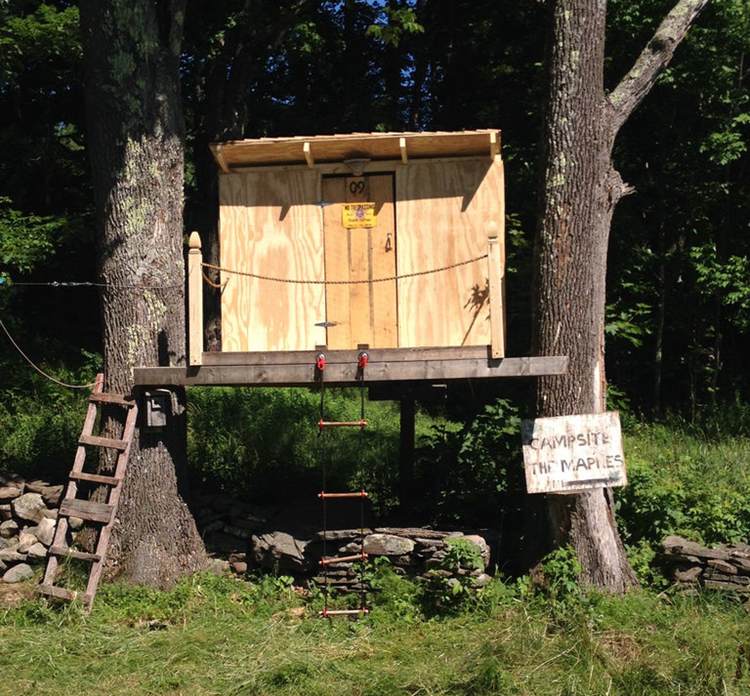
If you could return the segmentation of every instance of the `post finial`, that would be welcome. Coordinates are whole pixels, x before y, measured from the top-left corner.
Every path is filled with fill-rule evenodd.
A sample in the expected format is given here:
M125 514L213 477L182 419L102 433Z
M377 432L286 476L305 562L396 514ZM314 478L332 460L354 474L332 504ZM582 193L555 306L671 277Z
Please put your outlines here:
M200 235L196 230L190 233L188 244L190 250L195 249L200 250L202 246Z
M497 223L493 220L492 220L487 223L487 233L488 239L497 239L498 235L498 227Z

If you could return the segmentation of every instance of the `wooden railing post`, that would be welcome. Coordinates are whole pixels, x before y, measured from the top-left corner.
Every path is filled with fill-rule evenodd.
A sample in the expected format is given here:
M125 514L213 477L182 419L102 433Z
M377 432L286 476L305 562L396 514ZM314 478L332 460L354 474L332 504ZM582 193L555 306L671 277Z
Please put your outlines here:
M488 243L488 274L490 321L491 358L503 358L505 354L505 332L504 319L505 309L503 305L503 272L502 253L497 224L493 221L487 225Z
M202 365L203 341L203 293L201 240L197 231L190 234L189 241L188 266L188 361L190 366Z

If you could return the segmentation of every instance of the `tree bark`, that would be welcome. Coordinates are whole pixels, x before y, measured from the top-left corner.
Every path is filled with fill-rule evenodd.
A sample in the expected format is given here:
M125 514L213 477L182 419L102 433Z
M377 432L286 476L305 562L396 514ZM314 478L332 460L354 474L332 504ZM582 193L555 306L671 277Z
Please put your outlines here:
M105 388L114 392L131 393L133 366L185 365L184 263L183 258L183 125L178 73L185 0L82 0L80 5L86 75L88 142L96 202L99 280L104 283L134 288L108 287L102 293ZM172 394L172 413L165 433L144 433L142 415L134 438L118 518L108 556L110 573L141 583L168 588L180 575L206 567L205 549L185 500L186 422L184 389Z
M568 354L568 375L540 378L537 389L537 412L541 416L602 412L605 408L606 390L604 344L607 251L612 214L619 199L631 192L612 164L612 148L619 129L652 86L660 70L669 62L678 44L707 0L680 0L661 25L633 67L610 96L605 95L603 78L606 2L602 0L556 0L552 3L548 52L549 89L541 151L539 219L535 245L534 352L539 355ZM548 496L548 514L555 545L572 544L582 564L582 582L620 593L637 583L616 528L611 490L595 490L581 494Z

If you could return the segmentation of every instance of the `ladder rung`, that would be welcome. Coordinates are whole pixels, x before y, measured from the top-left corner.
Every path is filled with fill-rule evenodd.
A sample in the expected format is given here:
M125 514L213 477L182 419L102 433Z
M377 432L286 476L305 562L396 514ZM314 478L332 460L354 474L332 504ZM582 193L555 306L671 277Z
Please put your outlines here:
M108 504L91 501L76 499L64 499L60 505L59 514L65 516L71 516L80 518L84 520L96 522L109 523L112 517L113 506Z
M36 589L39 593L56 598L70 601L75 600L79 593L52 585L42 584Z
M317 495L321 499L334 499L357 498L368 498L368 493L363 490L358 492L345 492L337 493L321 492Z
M79 444L84 445L89 445L102 447L124 451L127 447L128 443L122 440L103 437L90 435L81 435L79 439Z
M319 612L319 615L323 617L334 616L356 615L369 613L369 608L363 608L348 610L335 610L325 609Z
M131 399L127 399L120 395L107 393L93 393L89 395L89 401L99 403L119 405L128 408L130 408L136 405L135 401Z
M111 476L72 471L69 475L70 479L85 481L106 485L117 486L121 481L121 479L116 477Z
M326 557L322 558L319 562L320 566L324 566L339 563L352 561L359 560L366 560L368 557L368 553L363 552L353 555L348 556L332 557Z
M49 548L49 553L53 555L79 560L97 562L101 561L101 557L97 554L83 552L68 548L53 546Z
M325 421L321 419L318 423L318 426L320 430L331 427L354 427L365 428L369 422L365 419L362 419L354 421Z

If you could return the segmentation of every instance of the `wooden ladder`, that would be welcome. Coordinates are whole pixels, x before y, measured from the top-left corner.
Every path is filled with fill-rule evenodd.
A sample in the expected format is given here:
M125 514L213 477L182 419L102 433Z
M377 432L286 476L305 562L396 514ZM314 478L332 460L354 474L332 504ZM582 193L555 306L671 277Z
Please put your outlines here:
M60 558L91 562L86 590L80 598L86 610L90 611L101 578L127 467L131 442L135 428L138 409L135 401L120 395L103 393L104 375L98 374L92 391L88 399L89 403L65 495L60 504L56 529L52 545L49 549L44 577L38 589L39 593L50 598L71 601L80 596L78 592L55 585ZM70 517L75 517L100 526L94 554L69 548L66 539ZM118 406L127 410L121 440L93 435L99 406ZM86 446L114 449L118 452L114 474L112 476L83 472L86 456ZM107 502L103 503L77 498L79 481L108 486Z

